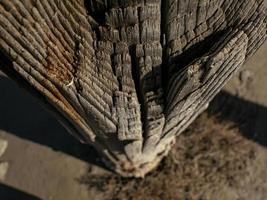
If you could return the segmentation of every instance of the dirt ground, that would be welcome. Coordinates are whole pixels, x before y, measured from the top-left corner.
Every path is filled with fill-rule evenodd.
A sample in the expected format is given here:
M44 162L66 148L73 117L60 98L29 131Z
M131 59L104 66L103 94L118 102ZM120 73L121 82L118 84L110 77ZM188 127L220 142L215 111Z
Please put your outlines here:
M89 147L78 142L67 133L63 127L30 96L5 77L0 75L0 139L8 140L8 147L0 159L0 163L8 163L8 167L5 175L0 182L0 199L7 200L37 199L54 200L74 200L137 199L144 200L148 199L203 200L267 200L267 93L266 89L267 81L267 43L248 61L242 71L233 78L231 82L226 85L224 89L214 100L206 111L181 135L177 139L176 144L167 158L163 160L159 167L148 175L145 179L123 179L105 169L95 151Z

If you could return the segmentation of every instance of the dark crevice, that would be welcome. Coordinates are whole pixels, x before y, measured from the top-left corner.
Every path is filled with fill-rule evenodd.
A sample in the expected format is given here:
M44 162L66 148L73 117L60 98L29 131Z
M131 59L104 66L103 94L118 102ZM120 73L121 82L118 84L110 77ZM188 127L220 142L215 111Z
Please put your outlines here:
M132 59L132 73L133 79L135 83L136 91L138 99L138 101L140 105L140 109L142 126L142 137L145 138L146 127L147 121L147 112L146 105L144 100L144 96L142 90L142 81L140 78L140 67L138 63L138 59L136 56L136 45L132 45L130 52ZM142 44L141 37L141 29L142 31L141 22L141 17L140 19L141 13L141 7L138 7L137 9L138 15L138 19L139 25L138 23L139 29L139 43Z
M161 73L161 82L163 90L163 97L165 96L166 89L168 84L168 65L167 52L166 35L166 28L167 30L166 23L167 19L166 18L168 13L167 10L167 6L168 0L162 0L161 3L161 38L162 52L162 56ZM166 102L165 98L163 98L164 104L165 106L165 100Z
M83 105L80 99L80 94L82 93L83 89L80 83L80 79L78 77L78 71L81 64L81 57L80 53L81 45L81 40L77 39L75 41L74 53L73 57L73 61L72 66L74 70L74 84L77 92L76 97L77 95L77 99L82 108L85 113L86 111L86 110Z
M94 34L94 37L96 41L100 41L101 35L100 27L105 27L106 25L106 12L108 11L105 5L101 4L101 2L94 0L84 0L84 5L86 9L87 13L87 17L91 26ZM93 22L91 21L93 19ZM92 22L91 24L90 21Z
M227 31L228 30L223 30L212 34L213 35L208 36L201 41L191 46L187 49L181 54L170 59L168 64L171 65L177 63L177 67L173 68L167 73L171 75L178 71L184 68L197 59L200 58L209 52L212 48L220 39Z
M141 116L142 128L143 132L145 130L146 120L146 110L144 102L144 100L142 92L142 87L140 79L140 74L138 62L136 55L136 45L131 45L129 48L129 53L131 57L132 66L131 68L133 81L134 81L136 92L139 104L140 104L140 110Z
M80 67L81 63L81 57L80 53L81 45L81 39L77 38L75 38L75 44L74 49L73 62L71 64L73 68L74 74L73 72L75 78L76 77L77 77L78 68Z
M95 19L98 24L104 24L105 22L105 13L107 9L101 2L102 1L92 0L84 0L84 4L86 9L87 9L87 13Z

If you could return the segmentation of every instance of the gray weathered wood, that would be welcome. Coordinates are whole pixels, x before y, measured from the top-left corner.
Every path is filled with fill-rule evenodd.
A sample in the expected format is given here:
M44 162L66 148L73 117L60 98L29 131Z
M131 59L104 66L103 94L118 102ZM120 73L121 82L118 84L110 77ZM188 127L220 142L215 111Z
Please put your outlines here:
M24 86L49 107L49 108L70 132L83 142L93 145L103 156L108 166L122 175L141 177L154 168L168 152L177 137L207 106L210 101L241 66L261 45L266 40L266 13L262 0L142 0L128 0L122 1L104 0L0 0L0 68L22 86Z

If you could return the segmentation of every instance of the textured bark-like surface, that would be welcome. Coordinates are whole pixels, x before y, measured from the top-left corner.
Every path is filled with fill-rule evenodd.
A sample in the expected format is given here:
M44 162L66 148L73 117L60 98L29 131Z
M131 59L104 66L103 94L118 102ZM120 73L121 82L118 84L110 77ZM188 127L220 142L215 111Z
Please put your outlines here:
M262 0L153 0L131 0L125 1L105 0L0 0L0 68L21 85L23 85L49 107L72 134L85 143L91 144L103 155L108 166L123 175L141 177L154 168L163 157L167 154L177 135L183 131L209 103L222 87L242 65L246 59L254 53L266 39L266 14Z

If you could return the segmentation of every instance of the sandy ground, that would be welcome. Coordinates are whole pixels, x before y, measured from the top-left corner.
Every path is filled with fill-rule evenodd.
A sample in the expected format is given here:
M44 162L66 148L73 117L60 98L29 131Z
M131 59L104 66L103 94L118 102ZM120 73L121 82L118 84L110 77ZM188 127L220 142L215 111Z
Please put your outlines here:
M0 75L0 138L8 141L7 149L0 158L0 163L8 163L5 174L0 182L0 199L7 200L35 199L58 200L123 199L191 199L246 200L267 200L267 93L266 89L267 81L267 44L265 44L252 59L248 61L242 71L225 86L224 91L219 94L211 104L208 110L201 115L182 135L177 138L177 143L170 154L155 171L151 173L144 179L123 179L104 169L95 151L89 147L81 144L69 135L52 116L48 113L30 96L5 77Z

